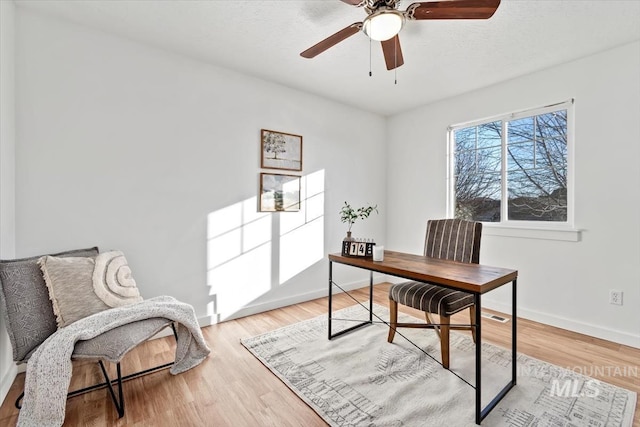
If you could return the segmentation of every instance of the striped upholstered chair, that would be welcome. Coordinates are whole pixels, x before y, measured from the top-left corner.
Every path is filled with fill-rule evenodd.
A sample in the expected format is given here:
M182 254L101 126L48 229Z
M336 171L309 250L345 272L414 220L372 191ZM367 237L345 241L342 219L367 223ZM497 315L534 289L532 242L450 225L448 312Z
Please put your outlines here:
M441 341L442 364L445 368L449 369L449 329L467 329L472 331L472 336L475 342L475 328L471 326L450 326L450 316L467 308L470 308L470 325L475 324L475 308L473 295L428 283L411 281L392 285L389 292L390 312L390 328L387 341L392 343L397 327L422 327L435 329ZM426 234L424 255L430 257L468 263L479 263L479 256L482 227L482 223L457 219L428 220ZM398 303L407 306L420 310L425 312L426 324L407 323L397 323L397 316ZM440 322L436 323L432 321L430 314L438 314Z

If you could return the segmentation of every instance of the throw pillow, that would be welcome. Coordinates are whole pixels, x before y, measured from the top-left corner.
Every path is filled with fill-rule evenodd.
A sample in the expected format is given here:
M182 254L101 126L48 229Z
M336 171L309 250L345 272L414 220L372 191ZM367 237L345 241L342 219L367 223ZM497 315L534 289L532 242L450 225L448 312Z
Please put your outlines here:
M122 252L118 251L102 252L95 260L95 267L93 273L93 289L96 295L107 305L111 307L117 307L143 301L137 288L127 261Z
M0 261L0 311L4 316L6 325L13 351L13 360L20 363L25 362L33 351L46 339L55 332L57 327L55 317L43 277L37 261L42 255L32 257ZM51 255L61 257L69 256L82 257L97 256L98 248L94 247L58 253Z
M49 294L58 327L62 328L80 319L110 308L93 292L93 274L95 263L94 258L69 257L65 258L46 256L38 260Z
M123 253L119 251L99 253L95 258L86 258L74 257L60 258L49 256L42 257L38 262L41 268L53 307L58 328L64 327L80 319L110 308L136 303L142 300Z

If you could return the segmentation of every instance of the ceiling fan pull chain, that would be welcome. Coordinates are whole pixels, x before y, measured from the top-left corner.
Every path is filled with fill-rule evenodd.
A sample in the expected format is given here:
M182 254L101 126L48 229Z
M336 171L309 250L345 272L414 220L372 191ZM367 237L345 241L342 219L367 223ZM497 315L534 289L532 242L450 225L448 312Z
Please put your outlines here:
M394 84L397 85L397 51L398 41L396 38L394 45L394 59L395 63L394 72Z
M369 75L371 78L372 74L372 40L373 39L369 38L370 44L369 55L370 53L369 64L370 67L369 71Z

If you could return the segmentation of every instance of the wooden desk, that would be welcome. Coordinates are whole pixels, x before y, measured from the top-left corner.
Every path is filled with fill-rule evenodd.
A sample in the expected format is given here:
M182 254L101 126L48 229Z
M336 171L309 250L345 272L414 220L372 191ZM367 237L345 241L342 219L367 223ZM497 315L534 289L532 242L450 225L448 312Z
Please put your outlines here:
M476 424L480 423L516 383L517 335L516 299L517 270L493 267L476 264L463 263L385 250L384 261L374 261L369 258L348 257L337 254L329 254L329 281L328 338L332 339L366 325L373 323L373 273L376 272L395 276L409 280L434 283L445 287L473 294L476 307L476 316L475 320L476 334L475 392ZM482 408L481 393L481 295L508 283L512 284L512 379L491 401L486 407ZM333 280L333 262L363 269L370 271L369 284L370 291L369 306L369 320L334 334L331 331L333 286L340 287Z

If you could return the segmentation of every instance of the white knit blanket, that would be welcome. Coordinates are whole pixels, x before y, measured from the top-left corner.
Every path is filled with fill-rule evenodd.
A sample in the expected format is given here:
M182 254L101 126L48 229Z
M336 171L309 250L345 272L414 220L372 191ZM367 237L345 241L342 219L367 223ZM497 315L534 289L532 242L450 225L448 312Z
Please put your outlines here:
M18 427L32 427L61 426L64 422L67 392L69 387L72 370L71 356L76 342L80 340L88 340L114 328L128 323L145 319L161 317L175 321L178 335L175 362L170 371L174 375L183 372L200 364L210 352L201 332L192 306L178 301L171 297L161 296L130 305L111 309L87 317L59 330L48 338L34 353L28 361L25 383L25 393L18 421Z

